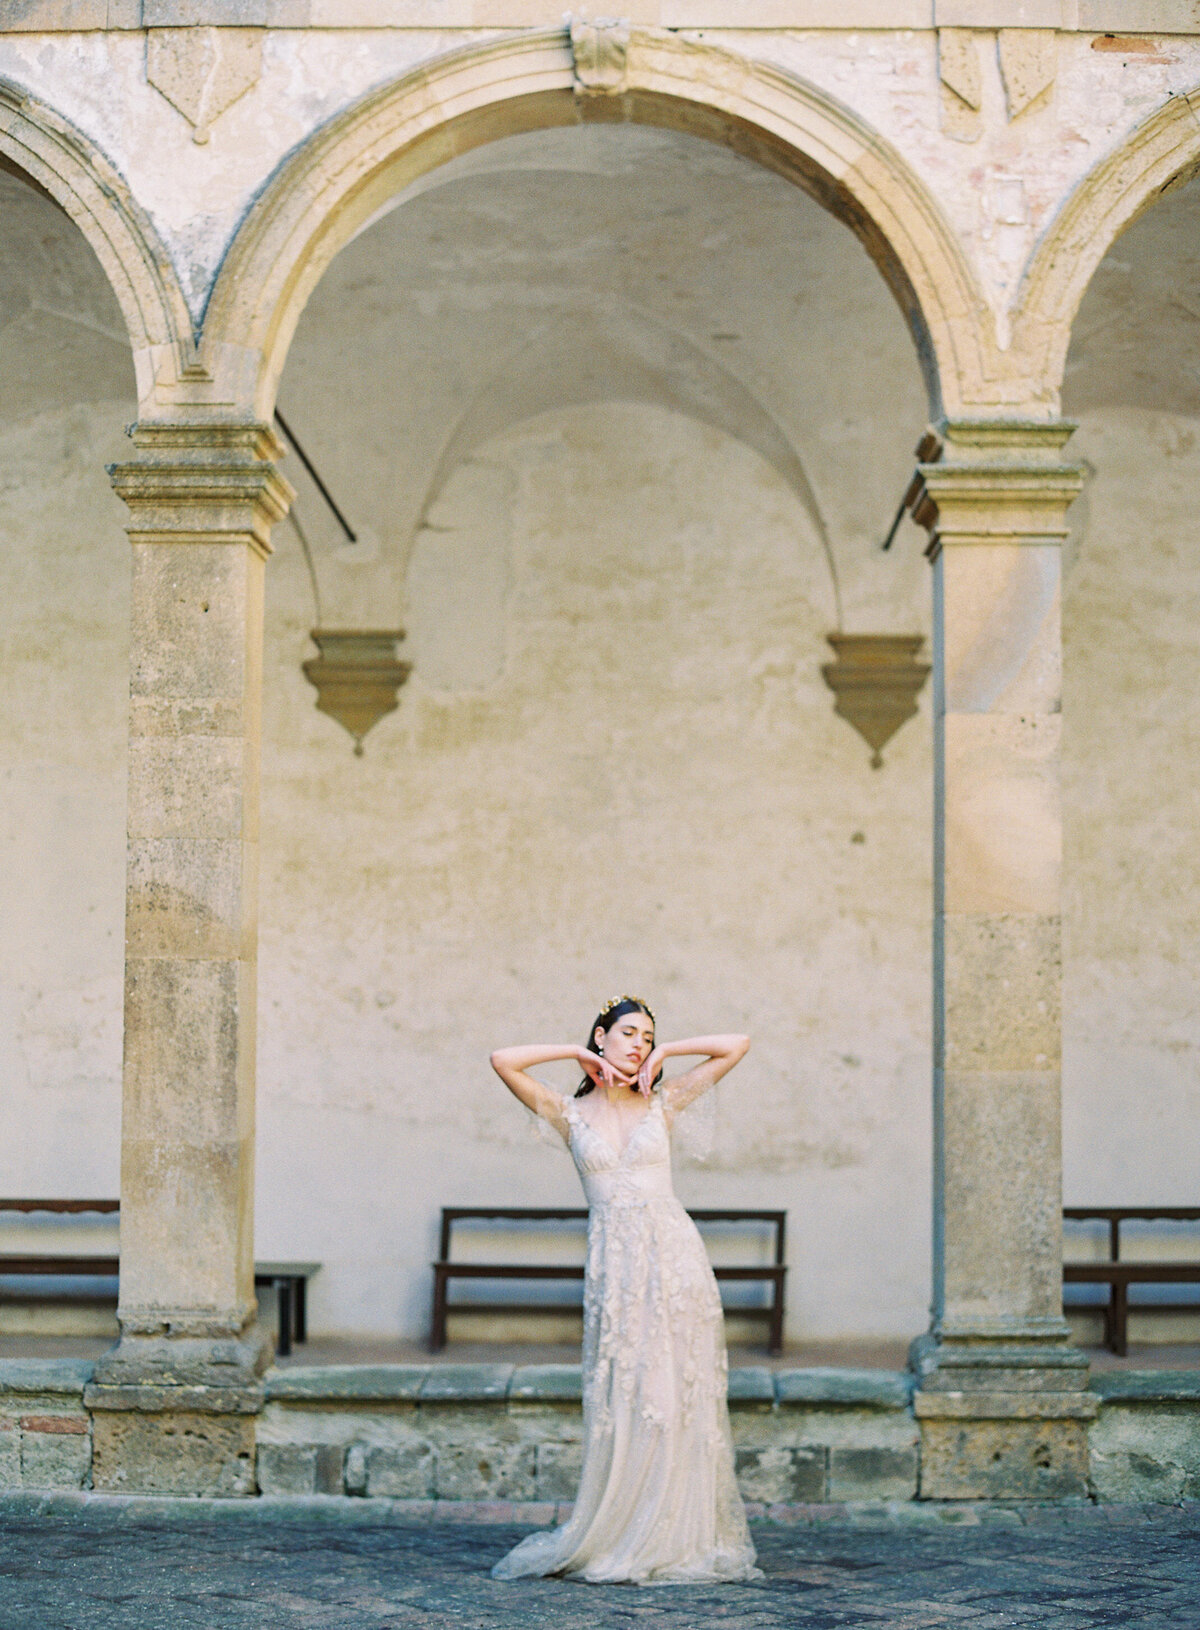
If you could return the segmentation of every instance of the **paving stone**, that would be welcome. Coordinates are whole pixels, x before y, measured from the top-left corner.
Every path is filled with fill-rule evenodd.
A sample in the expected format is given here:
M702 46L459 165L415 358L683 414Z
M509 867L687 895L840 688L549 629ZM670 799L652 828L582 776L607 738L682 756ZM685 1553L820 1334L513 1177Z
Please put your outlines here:
M751 1524L764 1577L752 1584L639 1590L555 1580L492 1581L487 1570L529 1528L564 1518L552 1503L394 1503L365 1499L274 1501L139 1500L64 1494L0 1498L3 1543L0 1630L268 1630L626 1630L643 1620L655 1630L1002 1630L1195 1630L1200 1623L1200 1506L1134 1508L1135 1523L1106 1519L1045 1526L1035 1511L992 1506L931 1508L922 1524L899 1519L903 1503L856 1511L835 1505L782 1507L790 1521ZM944 1513L958 1509L976 1520L947 1524Z

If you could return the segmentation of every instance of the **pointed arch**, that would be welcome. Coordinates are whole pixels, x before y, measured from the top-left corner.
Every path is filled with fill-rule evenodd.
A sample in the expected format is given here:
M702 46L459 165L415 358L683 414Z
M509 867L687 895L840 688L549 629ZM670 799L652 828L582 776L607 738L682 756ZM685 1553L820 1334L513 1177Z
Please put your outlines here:
M963 402L984 400L995 372L990 317L958 242L926 189L894 150L852 113L817 89L774 67L746 60L716 47L656 31L632 30L621 91L611 95L577 95L568 32L557 28L504 37L449 53L362 97L307 140L284 161L247 214L225 259L205 314L200 354L212 377L213 401L241 401L256 419L268 419L291 338L304 303L333 257L372 215L425 172L459 153L509 135L596 120L644 123L714 140L786 176L844 221L865 245L901 305L916 343L933 412L955 412Z
M0 161L32 182L73 220L96 255L112 287L125 322L133 356L140 417L153 419L158 396L169 402L195 361L191 320L172 263L155 230L118 172L97 148L61 116L9 81L0 80Z

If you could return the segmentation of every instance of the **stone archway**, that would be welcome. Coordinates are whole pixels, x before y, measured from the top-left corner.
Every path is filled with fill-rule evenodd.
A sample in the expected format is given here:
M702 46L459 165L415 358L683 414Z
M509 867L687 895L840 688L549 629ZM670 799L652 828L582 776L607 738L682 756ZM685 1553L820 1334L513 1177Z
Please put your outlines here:
M635 30L619 46L615 81L599 86L584 83L566 30L533 32L452 53L369 95L329 123L280 168L244 222L224 262L207 311L199 356L213 381L206 389L214 405L236 400L267 420L292 333L305 301L334 255L367 220L417 177L450 157L503 136L592 120L639 122L674 129L723 143L791 179L849 225L869 251L902 307L918 349L934 415L985 399L994 374L985 305L957 241L928 193L897 153L855 116L821 92L782 72L670 34Z
M1098 266L1119 235L1166 190L1193 171L1200 158L1200 90L1171 98L1142 124L1121 145L1084 177L1050 225L1025 274L1014 332L1014 348L1028 359L1030 377L1055 401L1061 386L1075 315Z
M154 417L162 394L177 386L195 362L192 324L172 263L149 220L124 181L104 156L63 118L14 85L0 82L0 160L33 182L73 220L96 255L114 291L127 327L134 363L140 414Z
M922 471L917 517L932 528L939 583L938 892L935 914L936 1183L934 1332L920 1359L927 1495L1078 1493L1086 1466L1084 1363L1068 1353L1060 1300L1058 1109L1057 545L1077 479L1061 462L1062 427L1000 418L1014 367L991 339L992 320L956 240L930 196L899 157L855 116L793 77L697 42L613 28L532 32L454 52L365 97L314 135L277 171L239 230L215 284L197 356L173 393L160 391L135 435L140 456L115 472L135 547L135 656L145 680L132 725L141 738L129 792L140 823L131 833L127 918L126 1217L120 1345L101 1365L87 1398L95 1416L96 1487L121 1487L132 1474L179 1491L247 1491L267 1344L254 1325L251 1243L258 780L263 574L271 526L289 502L268 423L288 345L307 297L340 247L416 178L445 159L503 136L589 120L645 122L717 141L793 180L857 233L899 301L914 336L945 451ZM189 1442L186 1457L162 1448L166 1420ZM1015 812L1022 842L1010 842L995 811Z

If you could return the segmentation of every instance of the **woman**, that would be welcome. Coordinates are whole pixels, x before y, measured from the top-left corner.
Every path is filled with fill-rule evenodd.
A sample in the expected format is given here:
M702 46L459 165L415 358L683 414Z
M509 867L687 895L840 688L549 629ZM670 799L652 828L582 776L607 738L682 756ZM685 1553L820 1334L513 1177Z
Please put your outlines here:
M675 1115L729 1071L749 1049L745 1035L717 1035L655 1045L653 1013L644 1000L626 995L609 1001L598 1016L587 1045L512 1046L491 1054L492 1066L517 1099L557 1129L570 1148L590 1206L584 1294L583 1386L584 1460L573 1516L564 1526L528 1536L492 1570L496 1578L557 1574L595 1582L661 1583L742 1580L758 1576L741 1500L736 1487L726 1401L727 1369L721 1302L700 1236L672 1189L668 1130ZM587 1074L573 1099L565 1099L527 1072L540 1064L575 1058ZM663 1060L699 1054L705 1062L660 1085Z

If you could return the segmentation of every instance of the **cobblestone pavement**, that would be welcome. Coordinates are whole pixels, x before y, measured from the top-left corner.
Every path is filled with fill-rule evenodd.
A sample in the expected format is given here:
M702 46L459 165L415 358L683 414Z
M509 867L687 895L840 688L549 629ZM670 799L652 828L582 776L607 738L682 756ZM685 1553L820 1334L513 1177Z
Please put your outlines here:
M492 1582L486 1570L530 1525L513 1522L514 1508L417 1509L373 1501L218 1508L205 1502L0 1501L0 1630L640 1630L843 1630L999 1630L1012 1625L1037 1630L1200 1630L1200 1507L1039 1508L1023 1512L993 1508L785 1508L753 1523L764 1579L748 1585L713 1587L591 1587L559 1581Z

